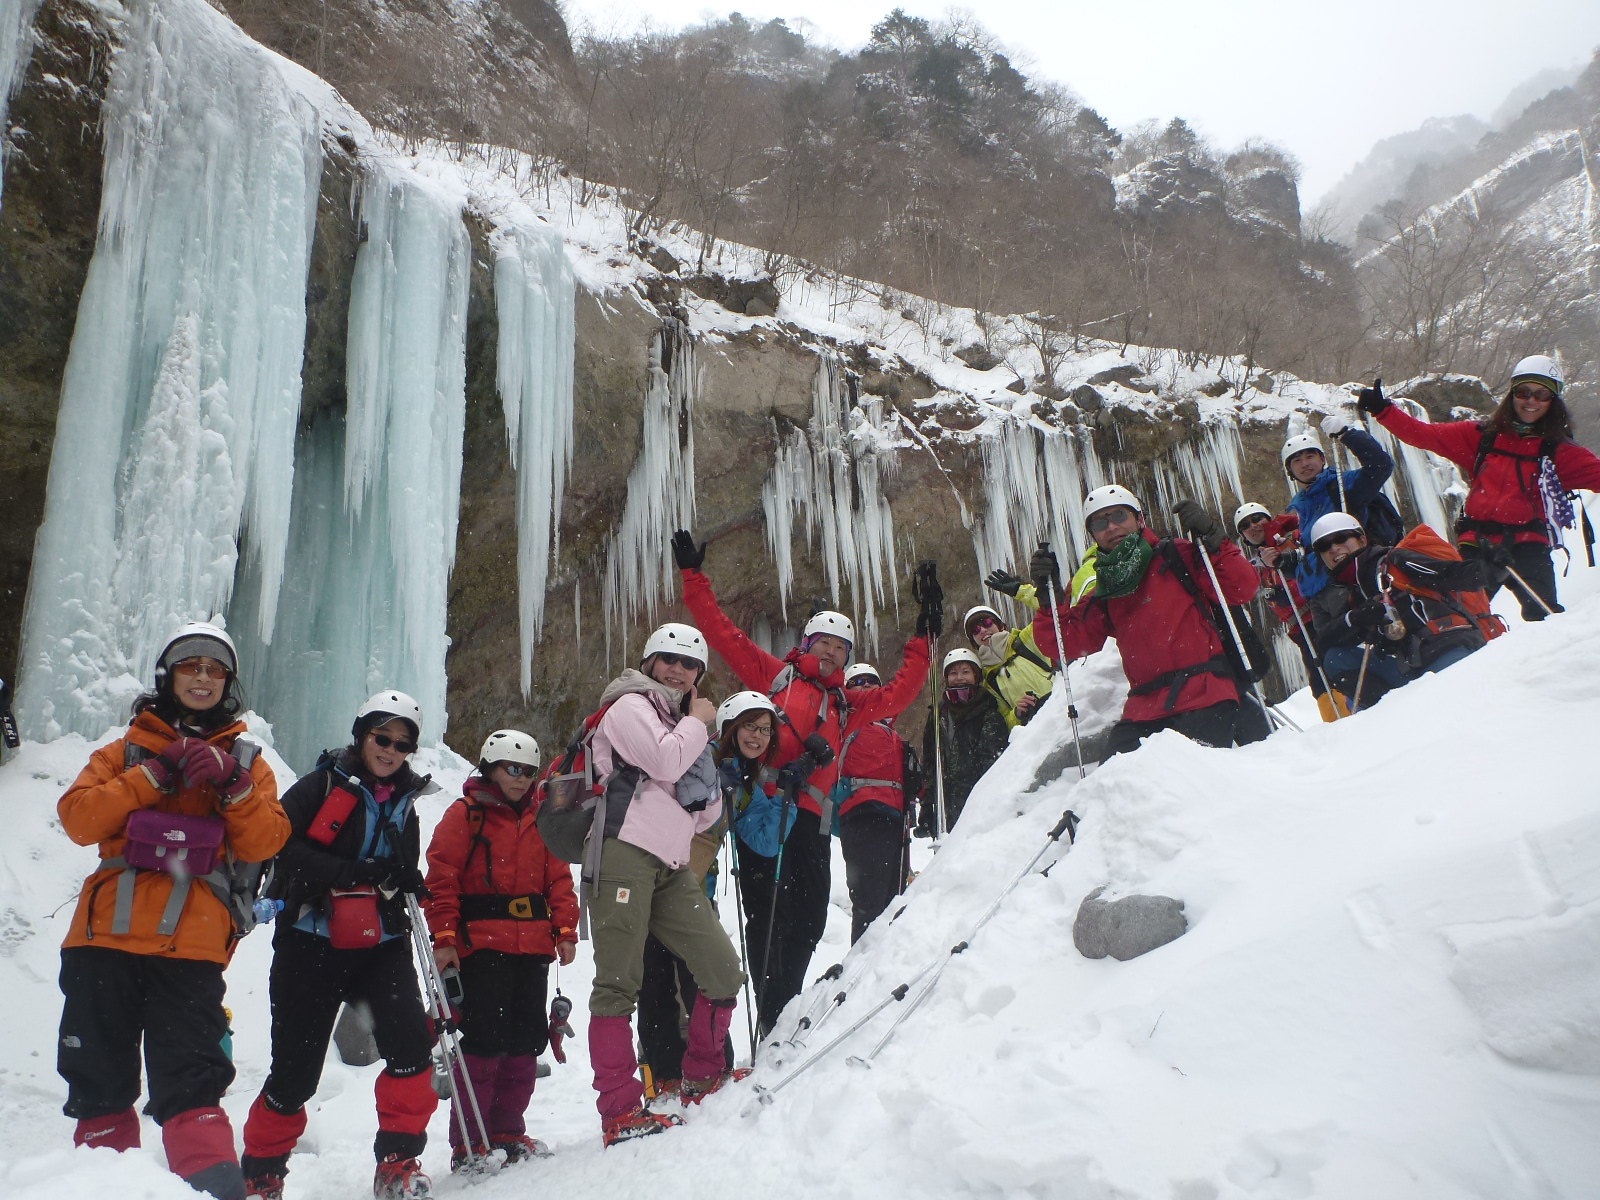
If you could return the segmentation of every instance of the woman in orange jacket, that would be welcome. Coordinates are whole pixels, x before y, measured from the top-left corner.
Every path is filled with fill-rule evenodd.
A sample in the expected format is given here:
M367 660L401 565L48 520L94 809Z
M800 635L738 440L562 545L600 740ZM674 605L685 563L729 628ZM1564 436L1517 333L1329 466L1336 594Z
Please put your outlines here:
M569 866L549 852L537 830L532 791L541 764L537 741L522 731L503 729L490 734L482 748L477 772L464 781L464 796L444 811L428 849L426 916L434 939L434 958L441 971L460 970L462 989L460 1016L464 1062L490 1141L470 1155L460 1132L465 1127L475 1139L480 1133L470 1113L454 1112L451 1120L452 1170L458 1170L496 1150L510 1163L548 1153L543 1143L527 1135L524 1114L536 1084L538 1056L548 1045L546 1010L549 963L571 964L577 943L578 907Z
M150 1083L147 1110L161 1128L168 1165L194 1188L224 1200L239 1200L245 1191L231 1126L219 1100L236 1074L222 1044L226 1031L223 970L237 936L249 929L251 890L236 886L245 866L272 858L290 833L271 769L243 734L236 651L226 632L213 625L193 622L174 633L157 659L154 690L138 698L127 734L98 749L57 805L63 828L77 845L98 845L101 863L85 882L63 947L60 985L64 996L57 1067L69 1086L64 1114L77 1120L74 1144L125 1150L139 1146L140 1042Z

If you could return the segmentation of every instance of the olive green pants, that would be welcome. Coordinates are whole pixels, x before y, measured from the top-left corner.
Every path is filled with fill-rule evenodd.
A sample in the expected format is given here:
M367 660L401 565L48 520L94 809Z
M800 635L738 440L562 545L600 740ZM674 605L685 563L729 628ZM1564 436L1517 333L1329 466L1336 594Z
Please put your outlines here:
M688 868L670 869L655 855L615 838L607 838L603 846L597 892L589 902L595 973L589 1008L594 1016L629 1016L634 1011L643 976L645 940L651 934L687 965L699 990L712 1000L729 1000L737 994L745 978L737 953L698 880Z

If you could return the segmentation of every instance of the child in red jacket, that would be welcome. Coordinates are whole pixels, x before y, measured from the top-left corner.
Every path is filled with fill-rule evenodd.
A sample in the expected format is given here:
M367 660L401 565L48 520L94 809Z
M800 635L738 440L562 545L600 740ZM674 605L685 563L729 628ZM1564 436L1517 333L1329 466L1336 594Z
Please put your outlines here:
M540 750L532 736L510 729L493 732L482 746L478 771L463 784L464 797L453 803L441 818L427 852L429 899L424 903L440 971L459 967L463 994L460 1017L464 1061L490 1140L470 1155L460 1133L463 1123L475 1139L479 1132L471 1113L451 1113L452 1171L494 1151L503 1151L507 1164L549 1152L543 1144L527 1135L524 1114L536 1083L538 1056L547 1046L546 1002L549 963L554 959L567 966L574 959L579 911L568 865L548 852L537 830L531 794L540 767Z

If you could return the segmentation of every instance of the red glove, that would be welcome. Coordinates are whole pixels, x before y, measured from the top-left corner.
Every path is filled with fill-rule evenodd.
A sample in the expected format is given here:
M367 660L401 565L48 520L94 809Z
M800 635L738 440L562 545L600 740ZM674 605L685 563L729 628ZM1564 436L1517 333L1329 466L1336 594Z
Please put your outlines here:
M170 794L177 791L183 776L183 760L188 751L195 745L204 746L204 742L199 739L184 737L173 741L157 755L138 764L139 768L159 791Z
M211 786L225 803L231 803L243 797L253 787L253 782L233 755L199 739L191 739L191 744L183 755L182 764L183 779L190 785Z

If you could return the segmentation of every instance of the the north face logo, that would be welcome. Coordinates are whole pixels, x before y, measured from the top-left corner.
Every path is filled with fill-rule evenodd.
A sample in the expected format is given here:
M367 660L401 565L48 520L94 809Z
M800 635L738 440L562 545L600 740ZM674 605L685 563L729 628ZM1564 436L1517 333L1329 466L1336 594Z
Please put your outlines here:
M171 829L164 832L163 836L165 841L179 843L186 842L187 838L186 832L181 829Z

